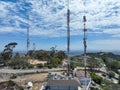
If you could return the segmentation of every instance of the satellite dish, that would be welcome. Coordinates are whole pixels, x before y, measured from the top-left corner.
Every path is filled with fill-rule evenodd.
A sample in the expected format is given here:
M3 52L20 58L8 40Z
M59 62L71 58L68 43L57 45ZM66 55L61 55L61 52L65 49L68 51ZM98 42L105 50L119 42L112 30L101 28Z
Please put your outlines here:
M28 82L27 86L28 84L28 87L33 87L33 83L32 82Z

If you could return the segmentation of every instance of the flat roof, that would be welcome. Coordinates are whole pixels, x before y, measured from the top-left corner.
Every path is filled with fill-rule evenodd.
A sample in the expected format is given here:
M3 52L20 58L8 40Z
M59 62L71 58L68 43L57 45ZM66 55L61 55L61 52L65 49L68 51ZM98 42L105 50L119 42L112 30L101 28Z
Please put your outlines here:
M78 86L76 87L80 86L81 88L81 86L80 82L74 79L64 80L59 79L61 80L57 80L49 79L47 83L47 86Z

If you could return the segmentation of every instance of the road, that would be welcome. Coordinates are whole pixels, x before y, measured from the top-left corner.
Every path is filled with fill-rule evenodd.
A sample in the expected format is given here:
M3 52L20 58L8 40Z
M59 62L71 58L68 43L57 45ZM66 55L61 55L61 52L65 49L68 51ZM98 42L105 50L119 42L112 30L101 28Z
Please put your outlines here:
M0 69L0 73L9 73L7 74L12 73L22 73L20 74L25 73L31 73L42 72L46 72L57 71L66 70L62 68L54 68L52 69L14 69L16 70L12 69Z

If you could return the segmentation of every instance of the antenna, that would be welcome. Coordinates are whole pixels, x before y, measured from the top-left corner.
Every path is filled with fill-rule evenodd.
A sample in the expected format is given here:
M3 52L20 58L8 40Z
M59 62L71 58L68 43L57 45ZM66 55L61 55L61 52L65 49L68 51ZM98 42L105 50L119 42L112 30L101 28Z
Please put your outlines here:
M86 23L87 19L86 21L86 16L83 16L84 28L83 30L84 34L83 42L84 46L84 61L85 73L85 78L86 76L86 58L87 60L86 53L86 47L87 49L86 41L87 37L86 39L86 31L87 31L86 27Z
M67 61L68 59L67 65L68 63L67 68L67 74L69 77L70 71L70 59L69 55L70 47L70 15L69 4L69 0L68 1L67 14L67 54L68 56Z
M27 25L27 54L28 56L28 52L30 43L29 38L29 22ZM28 15L28 19L29 21L29 17Z
M87 46L86 41L87 37L86 39L86 31L87 33L86 24L87 20L85 15L85 11L86 1L83 1L84 7L84 13L83 20L84 30L83 28L84 36L83 40L84 48L84 67L85 73L85 77L87 77L86 66L86 59L87 61L86 50Z

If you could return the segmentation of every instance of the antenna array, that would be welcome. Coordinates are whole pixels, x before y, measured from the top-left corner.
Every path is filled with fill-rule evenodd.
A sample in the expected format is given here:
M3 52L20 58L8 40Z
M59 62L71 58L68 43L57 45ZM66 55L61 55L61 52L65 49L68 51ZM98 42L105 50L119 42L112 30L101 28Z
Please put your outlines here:
M68 59L67 57L68 62L67 65L68 63L67 68L67 74L69 77L70 71L70 56L69 58L70 50L70 13L69 4L69 0L68 1L67 14L67 51Z
M87 37L86 39L86 31L87 31L86 27L86 23L87 19L86 21L86 16L83 16L84 28L83 30L84 34L83 42L84 46L84 61L85 73L85 78L86 76L86 61L87 59L86 54L86 50L87 46L86 41Z
M85 7L84 8L84 14L83 18L84 30L83 28L84 36L83 40L84 48L84 62L85 74L85 78L87 76L86 67L86 59L87 61L86 50L87 46L86 41L87 40L86 35L87 29L86 28L86 24L87 20L85 14ZM83 1L84 6L86 5L86 1Z

